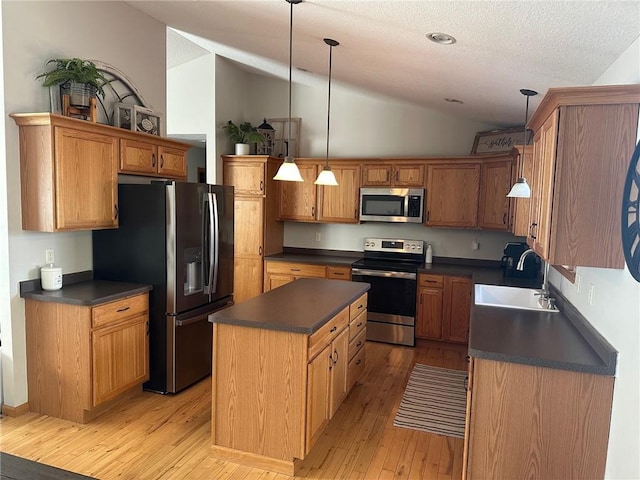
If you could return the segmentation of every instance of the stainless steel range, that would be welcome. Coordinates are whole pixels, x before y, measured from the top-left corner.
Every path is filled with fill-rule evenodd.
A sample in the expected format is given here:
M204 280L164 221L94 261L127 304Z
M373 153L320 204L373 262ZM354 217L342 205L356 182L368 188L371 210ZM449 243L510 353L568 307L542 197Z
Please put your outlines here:
M415 345L415 327L417 272L419 265L425 261L423 240L375 238L364 238L364 258L352 263L352 280L370 283L371 287L368 297L367 340L377 341L411 346Z

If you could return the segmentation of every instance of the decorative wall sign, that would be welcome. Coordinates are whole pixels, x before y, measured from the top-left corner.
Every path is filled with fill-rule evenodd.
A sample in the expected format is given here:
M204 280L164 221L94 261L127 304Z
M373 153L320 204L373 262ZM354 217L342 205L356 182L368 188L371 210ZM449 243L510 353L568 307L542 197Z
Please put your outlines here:
M509 152L517 145L523 145L524 127L505 130L495 130L480 132L476 134L475 140L471 151L471 155L488 153ZM531 137L531 131L527 129L527 144L529 144Z
M161 128L161 124L162 114L155 112L151 109L135 105L133 107L133 114L132 118L136 121L132 126L132 130L139 132L147 133L160 136L162 135Z
M631 274L636 281L640 282L640 141L636 147L630 163L624 187L621 213L622 217L621 221L623 250L627 266Z
M267 121L274 129L273 150L271 156L283 158L285 157L286 149L285 143L288 138L288 118L268 118ZM291 117L291 144L289 147L289 153L293 155L295 158L299 157L299 145L301 122L301 118L297 117L298 118Z

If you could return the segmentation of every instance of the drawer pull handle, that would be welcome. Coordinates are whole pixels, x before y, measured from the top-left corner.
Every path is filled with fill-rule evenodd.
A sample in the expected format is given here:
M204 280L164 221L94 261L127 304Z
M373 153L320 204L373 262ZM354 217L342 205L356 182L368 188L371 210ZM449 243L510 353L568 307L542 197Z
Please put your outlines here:
M295 272L299 272L302 271L298 268L291 268L290 271Z
M343 272L334 272L333 274L337 276L343 276L346 274Z
M363 322L358 322L356 326L358 328L362 326L363 324Z
M361 304L356 308L361 309L365 306L362 304Z
M124 312L130 309L132 307L128 306L127 307L121 308L116 311L119 313Z
M363 360L359 359L355 362L356 365L360 365L362 361Z
M362 341L360 341L356 344L356 348L360 347L362 345Z
M330 329L330 333L332 333L336 331L337 330L337 326L335 326Z

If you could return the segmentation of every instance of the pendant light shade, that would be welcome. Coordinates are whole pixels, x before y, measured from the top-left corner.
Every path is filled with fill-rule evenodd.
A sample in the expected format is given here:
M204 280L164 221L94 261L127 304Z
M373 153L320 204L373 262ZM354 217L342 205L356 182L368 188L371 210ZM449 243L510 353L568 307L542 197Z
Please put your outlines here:
M303 182L303 179L296 164L293 155L289 155L289 147L291 140L291 114L292 92L292 49L293 27L293 5L301 3L303 0L286 0L290 5L290 17L289 40L289 75L288 108L288 135L286 144L286 153L284 161L279 168L277 173L274 177L274 180Z
M507 197L514 198L531 198L531 189L523 175L520 175L515 183L507 195ZM537 92L529 89L521 89L520 91L526 98L526 104L525 117L523 141L523 146L521 155L524 156L524 151L527 144L527 126L529 102L529 98L532 96L537 95ZM524 162L520 162L523 166L524 169Z
M332 55L332 51L333 47L338 46L339 42L329 38L325 38L324 41L329 47L329 65L328 88L327 124L326 153L325 166L314 183L318 185L333 186L338 186L338 183L328 163L329 151L330 112L331 94Z

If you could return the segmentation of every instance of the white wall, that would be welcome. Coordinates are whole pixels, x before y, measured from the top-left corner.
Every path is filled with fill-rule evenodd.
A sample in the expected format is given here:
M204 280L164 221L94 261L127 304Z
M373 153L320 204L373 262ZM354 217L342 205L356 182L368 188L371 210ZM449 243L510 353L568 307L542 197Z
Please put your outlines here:
M550 280L588 320L619 352L614 394L606 473L606 478L619 480L640 478L640 427L640 284L635 281L626 268L622 270L577 267L577 273L580 277L580 290L555 271L551 270ZM602 76L595 84L617 84L640 83L640 39L637 39L626 51ZM593 303L588 303L588 291L591 283L594 287Z
M200 57L167 70L167 98L167 132L168 136L176 134L204 134L206 141L206 155L210 162L215 166L216 150L215 99L213 83L215 76L215 59L213 54ZM215 168L207 168L207 183L215 183L216 177Z
M34 2L2 1L4 80L4 108L7 114L14 112L40 112L49 110L48 91L35 76L45 70L45 61L61 56L96 59L114 65L129 76L149 103L157 110L165 112L166 69L165 26L123 2L60 2L54 1ZM18 282L39 277L39 268L44 262L44 249L51 247L55 249L56 264L66 273L92 269L91 232L57 233L56 234L21 231L20 184L18 130L13 121L8 119L3 131L6 136L6 172L8 215L9 275L8 295L0 277L0 326L3 333L2 344L3 357L4 403L10 406L19 406L27 401L24 313L24 301L18 296ZM8 296L10 303L10 315L5 315L4 299ZM6 210L0 200L0 228ZM0 234L0 267L3 258L2 247L2 234ZM0 167L0 176L4 180L5 170Z

